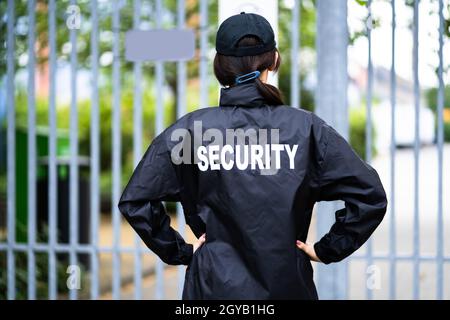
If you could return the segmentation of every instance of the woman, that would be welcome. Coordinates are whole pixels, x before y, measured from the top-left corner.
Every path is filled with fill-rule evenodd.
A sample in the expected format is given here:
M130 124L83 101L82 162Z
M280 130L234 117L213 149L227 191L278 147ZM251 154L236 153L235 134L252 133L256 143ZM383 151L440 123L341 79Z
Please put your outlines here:
M281 61L270 24L260 15L242 13L226 19L218 29L214 67L215 75L222 86L219 107L206 108L187 114L155 138L135 170L120 200L119 207L124 216L150 249L169 265L187 265L183 299L317 299L310 260L327 264L340 261L354 252L366 241L383 219L387 204L385 192L376 171L358 157L343 137L319 117L305 110L284 106L281 94L277 88L266 83L268 72L277 72ZM305 243L315 202L339 200L345 201L345 207L336 212L336 221L328 233L313 245ZM199 239L194 245L188 244L171 226L162 201L181 201L187 223Z

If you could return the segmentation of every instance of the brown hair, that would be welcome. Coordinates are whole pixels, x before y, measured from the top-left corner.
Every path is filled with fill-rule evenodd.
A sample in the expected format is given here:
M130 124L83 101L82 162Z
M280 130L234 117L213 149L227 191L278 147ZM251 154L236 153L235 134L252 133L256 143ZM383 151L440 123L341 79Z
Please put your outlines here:
M232 56L227 56L216 53L214 61L214 72L216 77L222 86L233 86L235 83L235 78L240 75L258 70L261 72L266 69L270 68L275 72L277 72L281 63L281 56L277 48L256 56L244 56L240 57ZM269 84L263 82L258 78L254 80L259 91L269 105L280 105L284 104L282 94L278 88ZM245 46L251 46L260 44L261 42L258 37L250 36L245 36L237 44L238 47ZM276 55L278 51L278 58L274 67Z

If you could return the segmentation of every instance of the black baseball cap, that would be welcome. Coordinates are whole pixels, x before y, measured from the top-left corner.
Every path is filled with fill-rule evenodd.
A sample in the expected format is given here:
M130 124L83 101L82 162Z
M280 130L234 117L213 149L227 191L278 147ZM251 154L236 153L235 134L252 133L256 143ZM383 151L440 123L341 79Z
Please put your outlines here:
M258 55L273 50L276 46L274 32L269 22L262 16L257 14L241 12L240 14L234 15L226 19L219 27L216 38L216 51L220 54L230 56L245 56ZM257 45L238 47L237 44L244 36L254 36L260 39L262 43Z

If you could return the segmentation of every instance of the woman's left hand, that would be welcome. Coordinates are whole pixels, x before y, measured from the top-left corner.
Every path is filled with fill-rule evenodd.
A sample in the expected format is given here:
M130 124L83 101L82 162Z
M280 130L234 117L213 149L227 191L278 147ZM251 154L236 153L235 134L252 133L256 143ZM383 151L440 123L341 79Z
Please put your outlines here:
M321 262L317 255L316 254L314 247L315 246L305 243L302 242L298 240L296 242L296 246L301 250L305 252L310 258L310 260L317 262Z
M194 242L193 247L193 251L195 254L195 252L206 240L206 234L204 234Z

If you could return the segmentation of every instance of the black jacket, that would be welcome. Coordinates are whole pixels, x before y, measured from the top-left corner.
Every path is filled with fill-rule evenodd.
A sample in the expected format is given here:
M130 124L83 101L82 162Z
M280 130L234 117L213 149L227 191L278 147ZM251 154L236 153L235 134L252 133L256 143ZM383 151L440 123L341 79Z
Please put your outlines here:
M306 241L314 203L342 199L346 206L336 212L336 221L328 233L314 245L318 257L326 264L342 260L360 247L369 237L383 219L387 205L386 195L377 172L357 155L342 136L314 113L286 106L268 106L253 82L222 90L219 107L200 109L184 116L154 139L135 170L121 197L119 205L120 211L150 249L169 265L187 265L183 299L317 299L312 267L308 256L296 247L296 240ZM219 169L205 166L200 170L199 162L193 161L197 150L193 143L194 121L202 121L202 134L221 133L226 137L226 129L279 129L279 144L297 148L292 164L285 149L279 153L280 169L271 174L264 174L261 166L238 168L236 164L227 170L221 164ZM178 201L182 204L186 221L197 237L206 232L206 243L193 254L193 246L185 242L178 232L172 229L162 201ZM199 143L204 146L221 142L204 140ZM218 162L210 157L210 164ZM244 143L251 144L251 138Z

